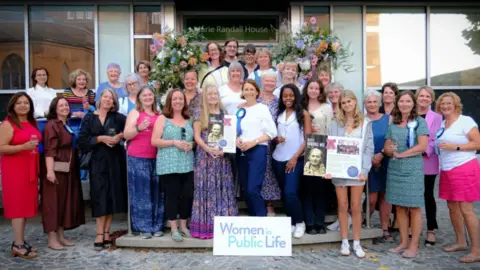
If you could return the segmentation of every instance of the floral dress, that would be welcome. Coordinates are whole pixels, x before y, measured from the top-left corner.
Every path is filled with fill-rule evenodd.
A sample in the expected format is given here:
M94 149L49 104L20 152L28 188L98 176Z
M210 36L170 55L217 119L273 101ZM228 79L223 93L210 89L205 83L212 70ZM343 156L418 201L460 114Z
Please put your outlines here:
M274 147L270 140L268 147L269 147L267 158L267 166L265 174L265 179L262 188L261 193L264 200L281 200L281 191L278 184L273 171L272 162L272 155ZM267 105L276 125L276 118L278 110L278 105L279 99L275 96ZM263 104L263 98L259 97L256 101Z

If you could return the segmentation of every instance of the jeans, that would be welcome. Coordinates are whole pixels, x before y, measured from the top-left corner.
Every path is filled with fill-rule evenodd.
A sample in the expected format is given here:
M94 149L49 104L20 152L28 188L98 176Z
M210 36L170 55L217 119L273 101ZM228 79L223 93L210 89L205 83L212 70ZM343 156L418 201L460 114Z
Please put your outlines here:
M425 191L424 192L425 205L427 224L427 230L432 231L439 228L436 219L436 202L434 196L434 190L436 175L425 175L424 180Z
M261 195L261 191L265 175L267 160L267 154L268 148L264 145L258 145L244 152L244 156L241 155L241 150L237 148L237 154L236 158L238 167L238 179L245 198L250 216L267 216L267 212L264 199Z
M325 218L325 211L329 196L327 196L331 191L329 188L330 181L325 180L324 178L312 176L303 176L302 183L302 189L303 207L306 225L309 226L314 226L314 225L322 227L324 226Z
M300 156L293 171L286 173L285 170L288 161L281 162L274 159L272 163L274 173L277 180L280 188L282 191L282 195L287 214L291 219L292 225L303 222L303 218L302 207L299 197L299 186L300 182L303 172L304 158Z

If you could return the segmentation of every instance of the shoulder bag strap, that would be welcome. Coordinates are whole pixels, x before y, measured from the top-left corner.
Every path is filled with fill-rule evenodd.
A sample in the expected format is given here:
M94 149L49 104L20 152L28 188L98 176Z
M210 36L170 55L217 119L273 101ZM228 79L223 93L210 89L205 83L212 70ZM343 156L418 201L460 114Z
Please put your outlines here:
M221 65L216 68L217 69L212 70L207 73L206 74L203 78L201 84L200 83L201 88L203 88L203 84L206 78L210 75L215 71L223 67L223 65Z

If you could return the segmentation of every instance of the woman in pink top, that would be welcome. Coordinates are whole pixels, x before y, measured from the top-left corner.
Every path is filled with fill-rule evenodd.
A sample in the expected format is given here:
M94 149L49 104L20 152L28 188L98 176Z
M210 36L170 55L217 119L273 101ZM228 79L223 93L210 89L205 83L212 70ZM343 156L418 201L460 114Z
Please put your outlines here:
M159 179L155 172L155 166L157 149L151 145L151 139L154 123L159 115L154 90L148 86L144 86L138 91L136 102L136 108L131 111L127 117L124 133L124 137L127 141L127 151L128 191L130 198L131 229L135 232L139 232L142 238L147 239L153 236L158 237L163 236L163 220L164 212L163 193L160 192L160 184Z
M438 229L438 225L436 219L436 202L434 196L435 179L439 172L439 162L437 154L435 152L435 133L439 130L442 120L442 116L439 114L431 110L431 105L435 99L435 95L434 91L431 87L425 86L416 91L417 113L426 120L428 126L429 134L428 146L423 156L425 177L424 178L425 191L424 195L427 224L427 236L425 242L425 247L435 246L435 229Z

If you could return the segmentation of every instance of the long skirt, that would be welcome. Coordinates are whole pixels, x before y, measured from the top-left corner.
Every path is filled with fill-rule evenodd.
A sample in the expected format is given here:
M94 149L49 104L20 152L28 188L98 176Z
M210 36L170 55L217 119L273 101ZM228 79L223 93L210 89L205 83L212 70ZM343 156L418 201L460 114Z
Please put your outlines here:
M155 168L156 158L141 158L128 156L128 189L130 201L130 205L131 227L133 232L152 233L162 231L164 223L164 196L161 190L160 182L159 178L156 174Z

